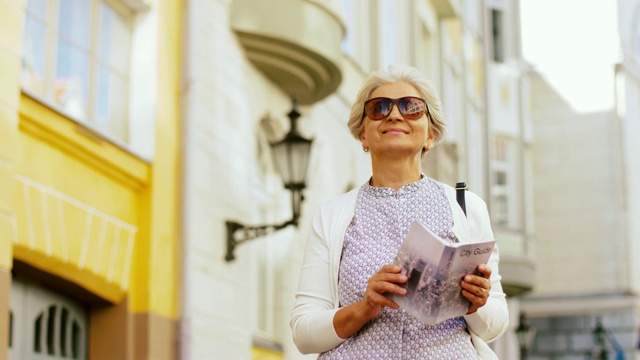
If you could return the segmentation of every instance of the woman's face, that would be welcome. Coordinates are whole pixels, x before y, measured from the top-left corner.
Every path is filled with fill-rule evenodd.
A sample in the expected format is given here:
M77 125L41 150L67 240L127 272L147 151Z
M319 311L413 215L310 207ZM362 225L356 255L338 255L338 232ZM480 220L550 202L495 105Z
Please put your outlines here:
M430 145L432 141L429 131L429 122L426 113L420 118L415 120L407 119L401 114L397 106L394 105L390 114L386 117L380 120L373 120L366 116L364 120L364 127L360 137L364 149L368 147L373 155L402 155L413 156L417 154L420 156L422 149ZM403 82L382 85L372 92L369 98L384 97L395 99L410 96L421 98L420 94L414 86Z

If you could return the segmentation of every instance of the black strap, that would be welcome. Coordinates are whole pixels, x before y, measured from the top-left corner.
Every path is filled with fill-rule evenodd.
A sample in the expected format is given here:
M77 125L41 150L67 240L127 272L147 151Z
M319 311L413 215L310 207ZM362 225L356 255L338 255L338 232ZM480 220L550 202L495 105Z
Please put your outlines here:
M457 183L456 184L456 195L457 201L466 216L465 193L468 187L467 186L466 182L459 182Z

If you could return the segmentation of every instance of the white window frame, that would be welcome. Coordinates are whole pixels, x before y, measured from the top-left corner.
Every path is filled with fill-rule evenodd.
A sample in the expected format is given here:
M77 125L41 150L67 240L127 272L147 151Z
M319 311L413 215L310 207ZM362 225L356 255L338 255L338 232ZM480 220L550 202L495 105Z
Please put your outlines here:
M157 42L158 16L156 7L151 7L149 2L140 0L91 0L92 18L99 15L99 5L105 4L121 15L126 17L130 33L128 70L126 80L125 108L127 139L119 139L105 131L98 129L94 118L96 102L95 96L97 76L97 50L99 46L94 35L91 44L89 86L86 117L81 119L72 116L55 104L50 94L55 73L55 63L57 55L57 19L60 0L48 0L46 20L49 24L46 30L46 56L45 71L43 83L44 95L36 94L23 87L23 92L89 130L93 133L147 161L152 161L155 144L155 111L157 80ZM96 34L99 21L91 21L92 34Z
M636 8L636 22L634 26L632 37L632 45L633 57L635 60L636 64L640 66L640 4Z
M492 201L491 212L491 217L492 221L502 228L515 230L521 228L520 219L520 215L522 208L519 204L521 194L518 190L521 179L519 174L518 151L518 144L517 140L511 137L502 135L496 135L493 139L491 159L491 172L490 176L491 182L491 197ZM503 142L504 151L504 155L499 157L496 150L499 141ZM506 197L506 209L501 209L498 205L498 197ZM497 172L503 172L505 176L505 184L497 184L498 179Z

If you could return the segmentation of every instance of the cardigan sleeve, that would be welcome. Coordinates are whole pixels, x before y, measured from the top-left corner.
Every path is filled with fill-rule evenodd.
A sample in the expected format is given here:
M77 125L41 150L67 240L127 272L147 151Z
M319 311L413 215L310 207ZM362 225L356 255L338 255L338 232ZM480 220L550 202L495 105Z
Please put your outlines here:
M498 267L499 259L499 254L498 245L496 244L491 254L487 264L491 270L491 286L490 295L487 303L472 314L463 316L465 319L471 332L487 343L496 339L500 336L507 330L509 322L509 316L506 298L501 285L501 278ZM471 192L467 192L467 199L468 209L467 214L473 238L477 240L488 240L494 238L486 205L483 200Z
M330 232L329 228L330 220L323 216L323 208L314 217L308 237L294 306L291 315L290 325L292 330L294 342L300 352L304 354L325 352L334 348L344 341L336 334L333 324L333 318L337 310L332 292L331 267L331 253L327 237Z

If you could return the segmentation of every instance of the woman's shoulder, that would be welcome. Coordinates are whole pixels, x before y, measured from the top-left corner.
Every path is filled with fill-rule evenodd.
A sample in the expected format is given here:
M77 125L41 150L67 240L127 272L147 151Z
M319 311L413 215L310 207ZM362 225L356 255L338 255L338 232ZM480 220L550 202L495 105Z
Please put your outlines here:
M352 203L355 205L356 199L361 187L357 187L347 192L333 198L323 203L320 207L320 211L330 211L333 209L342 209Z
M353 216L359 188L357 188L340 195L325 202L317 209L313 218L313 226L325 232L330 233L332 228L337 224L348 223Z

